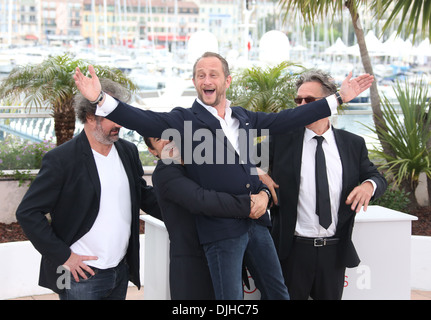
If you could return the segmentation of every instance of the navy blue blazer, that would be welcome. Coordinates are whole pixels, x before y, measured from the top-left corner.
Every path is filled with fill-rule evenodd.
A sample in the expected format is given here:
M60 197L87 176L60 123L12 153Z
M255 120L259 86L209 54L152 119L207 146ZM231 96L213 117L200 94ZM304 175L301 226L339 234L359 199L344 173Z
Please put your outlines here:
M280 259L287 259L292 246L297 217L297 211L304 132L305 127L284 135L272 136L270 143L270 167L271 177L279 186L279 205L271 208L271 216L273 220L272 234ZM338 149L342 166L342 188L336 233L336 237L340 238L338 263L343 267L354 267L358 265L360 260L351 238L356 214L351 210L350 205L345 204L347 197L354 188L367 179L372 179L377 186L373 199L382 196L387 187L387 181L378 171L375 165L369 160L366 145L363 138L347 131L333 128L334 135Z
M269 129L271 134L281 134L328 116L332 113L325 98L294 109L289 109L276 113L252 112L240 107L232 107L232 116L239 120L239 128L244 133L246 143L240 143L242 161L224 135L219 122L212 114L196 101L191 108L182 108L178 107L167 113L155 112L141 109L119 102L118 107L106 117L116 123L132 130L136 130L140 135L150 137L161 137L169 128L177 145L181 147L181 153L184 160L187 176L205 189L229 193L233 195L258 193L263 186L257 175L251 173L256 169L253 159L254 152L253 147L253 128L259 137L261 129ZM205 243L239 236L247 231L251 220L246 219L219 218L203 216L197 216L196 222L201 243ZM264 225L270 226L269 215L265 214L258 221ZM203 163L199 162L203 156L207 160ZM224 164L219 164L224 156Z

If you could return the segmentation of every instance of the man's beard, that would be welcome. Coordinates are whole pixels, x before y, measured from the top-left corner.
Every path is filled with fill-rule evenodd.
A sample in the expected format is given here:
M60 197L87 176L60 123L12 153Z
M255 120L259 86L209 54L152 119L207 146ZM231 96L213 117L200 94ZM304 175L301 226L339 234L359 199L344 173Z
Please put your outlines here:
M120 127L116 130L110 130L108 134L105 134L100 123L97 123L96 129L93 133L94 138L100 143L103 144L107 145L111 145L119 139L119 135ZM117 133L113 134L110 133L113 131L117 131Z

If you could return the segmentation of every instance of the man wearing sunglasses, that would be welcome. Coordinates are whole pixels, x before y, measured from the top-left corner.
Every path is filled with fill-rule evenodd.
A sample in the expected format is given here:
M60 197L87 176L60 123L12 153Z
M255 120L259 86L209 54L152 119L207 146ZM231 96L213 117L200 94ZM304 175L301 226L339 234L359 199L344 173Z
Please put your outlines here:
M341 299L344 285L345 267L356 267L360 261L351 239L355 215L363 206L365 211L370 200L381 196L387 188L387 182L368 158L368 151L363 138L349 132L332 127L329 116L284 135L270 136L269 168L272 179L267 175L261 176L261 180L268 186L273 193L274 203L279 203L270 210L273 222L272 234L280 260L284 277L291 299ZM297 83L297 96L294 101L298 106L318 100L335 93L337 89L330 76L320 70L311 70L301 75ZM316 212L318 199L315 195L327 188L317 186L315 171L319 171L315 164L318 160L315 156L318 138L314 136L323 137L322 148L325 156L329 195L325 201L327 205L327 221L323 221L324 211ZM274 187L279 189L278 199Z

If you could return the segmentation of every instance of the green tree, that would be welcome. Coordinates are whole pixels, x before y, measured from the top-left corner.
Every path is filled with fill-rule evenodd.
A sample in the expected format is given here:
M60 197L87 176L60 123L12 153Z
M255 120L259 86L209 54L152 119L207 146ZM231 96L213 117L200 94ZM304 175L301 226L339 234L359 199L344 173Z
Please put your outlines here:
M265 67L267 68L255 67L239 71L233 78L234 79L227 93L227 97L234 105L238 105L252 111L273 112L277 112L287 108L292 108L296 106L293 101L296 94L295 83L296 77L299 73L292 70L298 70L303 71L302 67L293 63L285 61L273 67Z
M387 154L381 150L371 150L378 158L386 160L382 166L389 178L393 180L394 184L410 194L411 203L417 206L417 202L414 195L414 192L418 184L420 172L425 172L429 180L431 178L430 153L431 129L430 102L428 99L428 91L426 83L418 80L412 87L406 82L402 84L397 82L394 90L400 107L401 117L399 116L399 112L385 96L382 100L383 108L383 116L388 126L386 131L379 127L375 128L367 127L375 133L379 133L383 138L391 147L393 154Z
M73 99L77 91L73 76L77 66L85 73L87 70L88 63L82 60L77 59L73 59L67 54L48 58L39 64L30 64L14 68L10 73L0 84L0 99L2 99L4 104L21 104L26 107L29 112L33 107L37 110L41 108L51 109L54 121L56 140L57 145L60 145L73 137L76 119L73 104ZM118 69L101 66L95 66L98 77L103 78L108 78L120 83L127 88L132 91L136 90L136 86Z

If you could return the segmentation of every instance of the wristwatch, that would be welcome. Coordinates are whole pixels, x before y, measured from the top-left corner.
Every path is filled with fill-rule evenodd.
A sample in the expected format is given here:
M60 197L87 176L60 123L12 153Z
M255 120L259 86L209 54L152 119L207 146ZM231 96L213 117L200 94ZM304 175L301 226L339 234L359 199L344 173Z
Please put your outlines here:
M272 204L272 196L270 190L266 187L264 187L260 190L259 189L259 193L261 191L264 191L268 196L268 209Z
M105 95L105 94L102 90L96 100L92 101L89 101L91 104L96 105L100 103L103 99Z
M338 103L340 106L344 103L341 96L338 91L336 92L335 93L336 98L338 102Z

